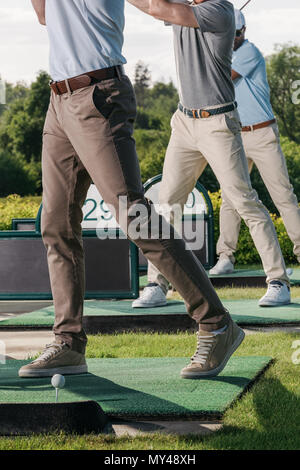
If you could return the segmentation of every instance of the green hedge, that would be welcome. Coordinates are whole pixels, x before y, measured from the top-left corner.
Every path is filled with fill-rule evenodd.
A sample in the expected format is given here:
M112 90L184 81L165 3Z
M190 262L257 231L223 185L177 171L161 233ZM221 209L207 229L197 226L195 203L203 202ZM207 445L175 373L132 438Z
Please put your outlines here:
M11 222L13 218L35 218L37 214L41 201L41 197L22 197L16 194L13 194L1 199L0 200L0 230L11 230Z
M21 197L18 195L11 195L6 198L0 199L0 230L7 230L11 229L11 222L12 218L29 218L36 217L41 201L41 197ZM248 229L242 221L239 241L236 256L236 263L242 265L256 264L260 263L260 258L254 245ZM283 255L287 264L293 264L298 262L293 254L293 245L287 234L281 218L275 215L271 215L273 221L277 232ZM221 204L221 191L209 194L211 198L214 210L215 232L215 243L219 235L219 215Z

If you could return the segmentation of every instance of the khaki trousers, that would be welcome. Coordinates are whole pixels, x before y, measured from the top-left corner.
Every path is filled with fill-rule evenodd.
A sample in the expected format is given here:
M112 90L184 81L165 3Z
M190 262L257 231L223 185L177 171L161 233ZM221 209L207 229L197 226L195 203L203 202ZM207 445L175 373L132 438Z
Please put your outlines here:
M268 127L250 132L242 132L243 143L248 163L249 174L251 172L254 164L256 165L273 201L281 215L288 234L294 245L294 253L300 263L300 210L297 199L292 186L290 182L285 159L280 144L280 138L277 124L274 123ZM217 252L220 258L228 258L234 263L235 259L234 256L237 246L240 228L241 219L224 194L220 213L220 236L217 245Z
M42 156L43 188L42 235L47 252L50 278L55 310L54 334L79 352L84 352L87 339L82 327L83 304L85 287L84 268L84 258L81 227L82 217L82 208L91 180L95 183L105 202L114 208L117 219L123 229L124 215L128 224L137 220L137 216L130 213L136 204L141 204L146 211L146 226L151 230L150 212L153 205L145 199L135 147L135 143L132 137L134 120L136 115L136 104L133 88L127 76L123 76L119 79L106 80L100 83L58 96L52 92L43 134L43 152ZM145 255L172 283L185 300L187 311L196 322L201 323L203 329L210 331L220 328L229 322L230 317L217 295L201 264L186 246L182 239L176 239L173 228L170 228L171 235L168 239L161 237L154 239L145 237L133 241L139 246ZM119 213L119 198L127 196L128 206L125 211Z
M256 191L252 188L240 131L241 127L237 110L228 113L203 119L191 119L178 110L174 115L171 121L172 132L164 163L163 174L159 198L159 202L161 206L179 204L183 207L186 202L189 194L194 188L197 181L208 163L211 167L219 182L224 196L231 204L233 213L244 219L250 230L251 235L262 260L263 266L267 276L267 282L276 279L289 283L283 258L273 223L267 210L259 200ZM168 280L150 263L148 270L148 281L158 283L166 293L168 287Z

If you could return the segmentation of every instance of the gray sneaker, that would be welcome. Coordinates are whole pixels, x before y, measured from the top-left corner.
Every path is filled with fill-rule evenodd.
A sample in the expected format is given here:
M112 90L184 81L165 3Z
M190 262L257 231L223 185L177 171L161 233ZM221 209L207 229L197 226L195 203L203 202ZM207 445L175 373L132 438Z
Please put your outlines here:
M19 373L19 377L51 377L56 374L80 374L87 373L88 370L84 354L79 353L70 349L70 347L65 343L58 343L54 342L54 343L47 345L41 355L34 361L20 368Z
M224 369L231 356L242 342L245 336L244 332L236 323L231 320L225 331L216 335L210 332L199 329L197 336L198 338L196 351L191 360L190 364L181 371L181 377L186 378L198 378L216 376Z

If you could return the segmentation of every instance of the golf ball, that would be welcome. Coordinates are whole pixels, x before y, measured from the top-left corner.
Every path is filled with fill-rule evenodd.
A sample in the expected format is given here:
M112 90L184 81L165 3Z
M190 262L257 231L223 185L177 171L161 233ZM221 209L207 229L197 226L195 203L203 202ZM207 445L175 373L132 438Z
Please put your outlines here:
M293 269L291 268L287 268L287 275L290 276L293 274Z
M51 383L54 388L63 388L65 384L65 379L63 375L57 374L53 376L51 380Z

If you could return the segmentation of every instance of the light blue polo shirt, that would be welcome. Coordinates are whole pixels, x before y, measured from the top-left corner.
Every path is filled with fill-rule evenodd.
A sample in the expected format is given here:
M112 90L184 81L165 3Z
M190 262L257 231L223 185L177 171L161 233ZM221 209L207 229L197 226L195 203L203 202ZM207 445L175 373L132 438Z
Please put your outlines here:
M46 21L50 44L50 74L53 80L59 81L91 71L126 63L126 59L122 55L124 22L124 0L46 0Z
M258 48L247 40L245 40L241 47L233 52L232 68L242 77L234 81L236 97L236 99L241 120L243 126L248 126L257 124L274 119L274 115L270 101L270 90L267 78L266 66L264 58Z

